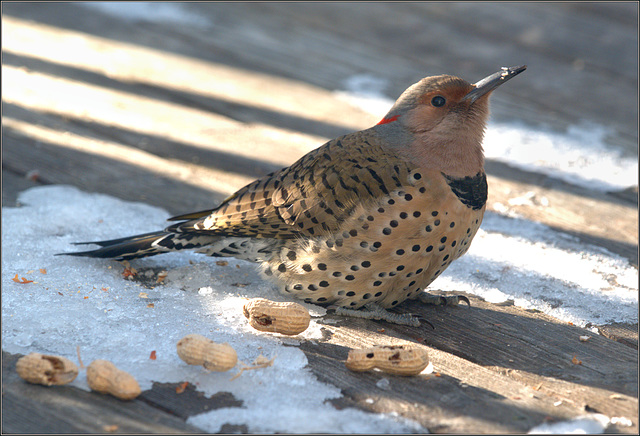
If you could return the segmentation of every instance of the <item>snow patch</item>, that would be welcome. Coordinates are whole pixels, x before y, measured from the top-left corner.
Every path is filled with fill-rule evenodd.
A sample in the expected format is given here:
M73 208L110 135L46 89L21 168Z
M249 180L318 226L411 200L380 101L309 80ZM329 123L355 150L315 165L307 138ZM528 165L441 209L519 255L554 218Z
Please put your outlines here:
M219 432L223 424L245 424L251 433L424 433L422 426L392 414L372 414L353 409L336 410L327 400L342 396L338 388L319 382L308 368L305 354L296 347L303 340L315 341L322 338L321 326L312 319L309 327L302 335L287 337L256 331L249 326L241 309L248 298L261 297L277 301L286 301L273 286L263 281L250 263L230 258L225 266L220 266L207 257L193 253L172 253L136 261L134 268L161 268L169 271L164 285L149 289L122 277L123 266L115 261L54 255L60 252L78 251L71 242L98 240L154 231L166 225L167 212L144 204L127 202L99 194L88 194L67 186L48 186L29 189L18 196L22 207L2 209L2 347L6 352L27 354L33 352L58 355L77 361L76 347L80 347L82 360L86 365L96 359L106 359L135 377L143 390L151 389L153 382L189 382L208 396L221 392L230 392L243 407L218 409L189 418L188 422L208 432ZM178 340L190 333L199 333L219 343L229 343L236 351L240 361L250 364L261 354L268 359L275 358L273 366L245 372L235 380L230 380L240 369L240 365L228 372L217 373L183 363L175 352ZM82 372L71 385L88 390L86 378ZM323 315L324 309L314 306L311 316ZM13 280L16 274L32 283L18 283ZM156 352L156 361L149 358L152 350Z
M577 418L571 420L553 423L544 423L531 429L527 434L599 434L603 433L611 421L607 416L600 414L592 414Z

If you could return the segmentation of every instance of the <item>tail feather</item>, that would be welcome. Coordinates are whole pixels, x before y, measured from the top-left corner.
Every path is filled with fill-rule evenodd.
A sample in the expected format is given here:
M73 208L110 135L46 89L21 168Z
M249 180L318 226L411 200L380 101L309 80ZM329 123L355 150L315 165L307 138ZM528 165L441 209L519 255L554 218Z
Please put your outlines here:
M79 252L63 253L58 253L57 255L81 256L99 258L113 258L116 260L128 260L145 257L172 251L171 248L160 245L162 240L173 234L162 231L128 237L103 241L74 243L78 245L93 244L98 245L103 248Z
M193 249L197 252L216 257L234 257L255 262L259 262L268 258L272 250L276 249L282 241L241 237L230 237L215 235L208 235L200 233L180 233L165 230L128 237L101 241L75 243L75 245L95 244L102 247L98 249L78 252L60 253L56 255L64 255L100 258L112 258L119 261L141 258L169 252Z
M198 219L210 215L213 211L214 213L215 209L208 209L202 211L194 212L169 218L168 217L168 221L174 221L191 220Z
M98 245L102 247L112 246L118 244L125 242L142 240L149 237L157 237L161 235L167 233L155 231L157 232L153 232L127 237L115 239L100 241L74 242L73 245ZM62 254L67 254L66 252Z

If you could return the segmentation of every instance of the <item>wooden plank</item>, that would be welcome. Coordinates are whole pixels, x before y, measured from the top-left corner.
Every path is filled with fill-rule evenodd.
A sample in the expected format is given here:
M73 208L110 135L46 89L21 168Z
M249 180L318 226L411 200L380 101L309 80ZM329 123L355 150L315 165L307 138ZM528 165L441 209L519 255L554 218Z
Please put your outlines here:
M453 71L472 80L494 70L496 57L506 64L529 63L528 78L494 96L493 114L502 119L520 119L535 124L545 124L561 130L584 119L616 128L613 144L630 155L636 155L637 133L635 110L637 106L637 4L611 3L606 6L611 14L594 14L593 9L574 7L568 14L565 7L553 4L431 3L381 3L362 5L355 3L328 4L316 3L290 4L216 3L207 7L187 5L194 12L210 18L217 24L206 32L196 26L181 26L168 23L137 25L116 20L73 4L42 5L36 9L26 5L5 5L5 13L121 41L131 41L196 58L295 79L330 89L341 89L344 78L353 74L375 71L376 75L392 80L388 94L395 97L411 83L426 75ZM617 21L614 17L627 13L628 20ZM68 18L79 15L86 19L74 20ZM581 99L574 98L579 89ZM635 25L629 24L635 16Z
M68 386L47 387L29 384L20 379L15 371L15 363L21 355L7 353L2 351L2 433L56 433L60 434L73 433L109 433L111 426L117 426L116 433L140 433L181 434L203 433L200 429L186 424L182 419L148 404L139 399L126 402L107 395L92 393Z
M638 324L613 323L613 324L602 326L598 326L598 330L603 336L624 344L634 349L638 350Z
M543 419L560 420L574 416L584 410L596 410L609 416L625 416L637 422L637 373L629 368L637 365L637 351L593 333L586 343L578 339L585 331L537 312L529 312L513 306L496 306L469 295L473 307L445 308L427 308L413 301L402 308L433 322L435 331L426 327L412 328L362 320L340 319L337 326L326 325L328 341L319 344L305 343L300 346L307 355L312 369L319 379L340 387L347 398L339 400L339 404L350 404L369 411L395 411L403 416L416 420L433 432L524 432ZM426 344L436 371L443 377L422 376L409 378L378 373L355 374L345 369L344 362L350 348L393 343L394 338ZM388 390L375 385L382 377L391 381ZM632 428L619 427L619 431L632 432ZM581 363L573 363L574 355Z
M48 184L69 184L90 192L97 192L112 194L117 191L122 199L132 201L140 201L167 209L171 213L178 214L191 209L201 210L211 206L212 198L221 200L229 194L221 192L211 192L159 174L152 170L141 170L132 163L124 163L106 158L97 158L91 154L59 147L55 144L31 139L5 130L3 156L14 171L24 174L34 169L39 169L42 181ZM164 193L160 197L157 193ZM186 197L185 192L189 193Z
M160 383L156 382L151 390L142 392L140 399L156 408L167 411L185 420L190 416L221 408L242 407L243 402L236 399L230 392L218 392L208 398L191 384L188 384L185 389L181 383ZM175 393L178 387L184 390L179 394Z
M604 125L615 126L619 133L614 141L630 154L636 153L637 131L634 109L637 105L637 5L619 4L611 6L618 14L624 12L635 18L635 25L623 24L604 15L595 15L576 7L569 14L560 6L531 3L516 4L482 3L377 3L363 7L355 2L329 6L317 3L289 4L267 3L256 7L228 8L227 17L234 13L247 19L262 32L280 40L286 40L291 32L304 35L305 45L260 45L256 46L256 56L267 54L273 61L269 66L286 76L305 79L329 88L338 88L344 76L364 71L392 79L390 96L399 95L408 84L425 75L447 73L452 69L470 80L494 69L496 57L506 64L528 63L530 76L493 97L493 114L499 119L520 119L536 124L546 124L562 130L570 123L592 120ZM260 44L253 35L220 27L215 36L217 44L236 48L243 44ZM582 98L575 99L574 94L579 88ZM211 13L220 14L223 6Z

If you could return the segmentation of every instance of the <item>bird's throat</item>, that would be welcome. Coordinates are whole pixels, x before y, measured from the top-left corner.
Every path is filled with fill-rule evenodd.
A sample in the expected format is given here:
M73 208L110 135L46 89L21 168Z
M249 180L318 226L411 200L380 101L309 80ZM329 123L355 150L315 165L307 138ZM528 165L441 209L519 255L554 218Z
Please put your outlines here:
M400 151L406 159L422 168L439 171L449 176L458 178L473 177L479 173L484 171L484 157L481 144L476 141L470 140L459 139L455 141L441 141L437 140L417 140L407 149Z

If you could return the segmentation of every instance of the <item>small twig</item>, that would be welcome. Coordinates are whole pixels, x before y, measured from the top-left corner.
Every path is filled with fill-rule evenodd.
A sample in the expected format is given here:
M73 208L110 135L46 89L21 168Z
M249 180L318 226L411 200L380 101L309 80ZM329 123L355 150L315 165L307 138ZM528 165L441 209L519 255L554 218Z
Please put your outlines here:
M268 359L261 354L253 361L252 366L247 366L244 362L240 362L243 366L238 373L233 376L229 381L232 381L239 377L246 370L253 370L257 369L266 368L272 366L276 357L275 355L272 359Z
M76 349L77 351L77 355L80 369L84 369L85 367L81 358L80 353L80 348L78 345Z

